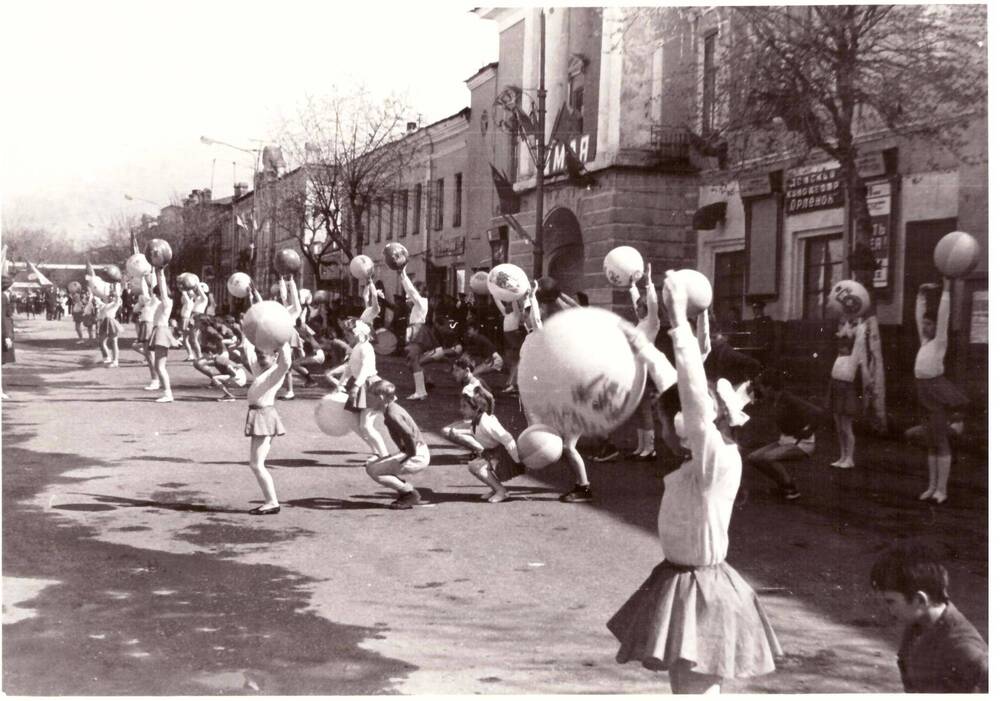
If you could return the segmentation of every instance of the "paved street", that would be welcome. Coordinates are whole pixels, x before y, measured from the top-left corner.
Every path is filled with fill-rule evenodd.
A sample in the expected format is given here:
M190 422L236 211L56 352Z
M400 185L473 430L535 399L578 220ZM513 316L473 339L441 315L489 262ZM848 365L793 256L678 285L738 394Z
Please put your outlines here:
M445 446L438 429L456 416L457 390L441 369L430 370L438 400L407 406L432 440L433 466L415 479L431 505L400 513L386 508L393 496L363 474L360 439L333 440L319 433L311 415L318 388L278 405L289 434L276 440L269 461L284 508L276 517L254 518L244 513L261 499L246 463L249 442L242 434L246 402L222 404L177 350L170 364L177 402L160 406L141 387L149 378L136 353L124 349L121 369L101 367L96 348L77 345L70 323L17 320L17 365L4 367L4 385L13 400L3 403L3 691L8 694L84 694L665 693L667 677L615 662L616 643L604 624L661 558L655 523L661 488L655 464L618 462L591 467L596 500L592 505L561 504L556 497L570 485L568 472L560 465L513 481L515 501L494 506L479 501L483 488L466 472L458 451ZM867 574L875 554L896 538L923 535L948 558L954 600L985 636L987 629L987 496L970 475L987 470L985 458L961 455L949 502L933 508L915 500L924 478L920 449L888 441L859 440L858 470L842 472L825 467L836 455L832 433L823 434L812 466L795 468L803 498L793 505L776 501L765 478L745 471L743 494L732 519L729 561L759 590L787 654L773 675L727 685L734 692L901 692L895 660L896 636L869 590ZM380 359L380 373L410 390L401 361ZM499 414L509 429L522 429L514 399L501 399Z

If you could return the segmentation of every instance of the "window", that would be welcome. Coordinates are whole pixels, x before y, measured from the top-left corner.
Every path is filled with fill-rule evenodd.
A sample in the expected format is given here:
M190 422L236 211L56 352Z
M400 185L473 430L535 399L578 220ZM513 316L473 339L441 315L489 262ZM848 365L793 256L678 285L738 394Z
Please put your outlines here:
M823 320L826 314L826 303L831 288L842 276L843 237L840 233L834 235L811 238L806 240L802 316L803 320Z
M715 127L716 89L716 79L717 69L715 55L717 32L704 37L702 101L702 134L705 135L711 132Z
M421 226L423 189L422 184L417 183L414 188L414 220L412 232L415 235L419 234Z
M388 194L388 207L387 226L385 236L386 241L393 239L395 216L396 214L395 209L396 209L395 194L393 191Z
M383 202L381 198L377 198L375 203L376 213L375 242L377 243L381 241L382 228L383 224Z
M512 183L516 182L518 174L518 163L520 140L516 131L512 130L509 135L509 144L507 176Z
M406 220L410 213L410 194L409 190L399 190L399 238L406 236Z
M663 45L661 42L653 52L651 59L651 87L649 111L649 118L653 123L658 124L662 122L663 73L663 56L664 50Z
M434 230L438 231L442 230L444 217L443 216L444 201L445 183L443 178L439 178L435 184L433 222Z
M743 306L745 251L739 250L728 252L720 252L715 255L713 292L713 311L717 320L724 321L740 320ZM737 310L734 317L733 308Z
M462 214L462 193L463 177L461 173L457 173L454 177L454 197L452 226L457 227L461 226Z

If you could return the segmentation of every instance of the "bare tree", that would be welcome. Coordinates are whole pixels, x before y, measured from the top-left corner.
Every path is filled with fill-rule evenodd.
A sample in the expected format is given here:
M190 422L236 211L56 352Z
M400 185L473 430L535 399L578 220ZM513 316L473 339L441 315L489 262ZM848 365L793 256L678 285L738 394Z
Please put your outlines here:
M378 99L362 88L339 91L334 87L327 95L307 97L295 120L286 122L279 140L291 161L301 164L303 184L282 197L288 231L296 236L303 254L319 279L320 266L341 251L348 261L354 255L363 231L364 215L378 198L387 198L397 191L420 146L417 139L407 138L407 120L412 111L402 99L396 96Z
M877 264L871 250L872 222L865 183L858 170L859 144L867 135L890 134L931 139L966 161L977 157L966 150L969 124L986 116L986 5L837 5L785 7L735 7L720 11L689 8L644 8L627 11L621 35L627 47L629 36L669 29L694 42L705 34L707 21L718 27L715 64L709 82L696 45L673 68L674 78L689 85L687 110L681 110L695 145L702 154L716 158L722 171L762 158L806 158L810 153L823 152L840 166L839 176L847 204L845 210L846 270L871 290ZM874 386L872 399L875 427L885 427L884 375L878 325L874 310L866 320ZM691 80L701 74L700 87ZM711 104L705 96L713 90Z

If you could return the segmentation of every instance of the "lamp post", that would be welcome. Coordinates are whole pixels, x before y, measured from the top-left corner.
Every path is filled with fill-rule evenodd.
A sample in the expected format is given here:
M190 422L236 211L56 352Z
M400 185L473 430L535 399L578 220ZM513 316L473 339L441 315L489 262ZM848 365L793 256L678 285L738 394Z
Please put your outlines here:
M254 160L252 184L253 198L251 205L251 220L252 231L248 228L252 242L255 237L257 222L257 184L256 179L259 168L261 149L251 149L238 146L227 142L202 135L199 141L205 145L221 145L253 156ZM240 230L237 224L237 216L234 196L231 208L231 226L233 234L233 249L232 256L234 268L237 263L241 249ZM250 139L258 143L264 143L260 140ZM248 271L252 276L254 271L252 269ZM234 181L235 179L235 161L234 163Z
M536 189L535 238L533 253L533 275L536 280L544 276L544 235L543 226L544 204L544 182L546 162L545 128L546 114L545 63L546 27L545 9L543 7L540 12L539 82L538 87L538 132L536 138Z

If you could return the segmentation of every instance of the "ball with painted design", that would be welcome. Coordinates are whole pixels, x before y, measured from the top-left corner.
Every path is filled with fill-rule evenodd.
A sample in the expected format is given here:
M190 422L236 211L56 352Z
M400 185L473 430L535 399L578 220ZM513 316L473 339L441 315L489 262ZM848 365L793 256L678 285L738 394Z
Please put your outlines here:
M276 252L273 264L275 270L281 275L296 274L302 267L301 256L294 250L290 248L285 248Z
M549 318L542 329L529 335L522 346L518 377L521 401L532 423L548 424L560 437L604 435L619 426L631 416L641 400L646 378L645 366L635 356L620 326L625 320L611 312L597 307L581 307L566 310Z
M231 295L237 298L246 298L249 294L251 283L252 282L250 276L243 272L235 272L229 278L227 282L227 289Z
M383 250L383 256L386 263L392 270L398 272L404 269L409 259L409 253L405 246L397 242L391 242L386 245Z
M641 278L644 272L645 266L642 256L638 250L630 246L618 246L610 251L604 258L603 269L606 277L611 284L616 287L627 287L635 281Z
M855 318L863 315L869 310L871 302L869 293L861 283L853 280L842 280L832 286L827 302L827 308L833 316L838 317L843 316L849 318Z
M352 276L359 281L367 281L374 270L374 261L368 256L363 254L359 254L352 259L349 265L349 269Z
M981 252L979 242L968 233L960 231L954 231L941 238L934 248L934 263L939 272L947 278L962 278L967 276L979 265Z
M506 302L511 302L524 298L530 290L530 282L524 271L514 264L504 263L496 266L489 272L487 285L490 293L499 300Z
M156 268L161 268L167 266L172 259L172 250L169 243L163 239L155 238L148 241L145 248L145 257L152 266Z

